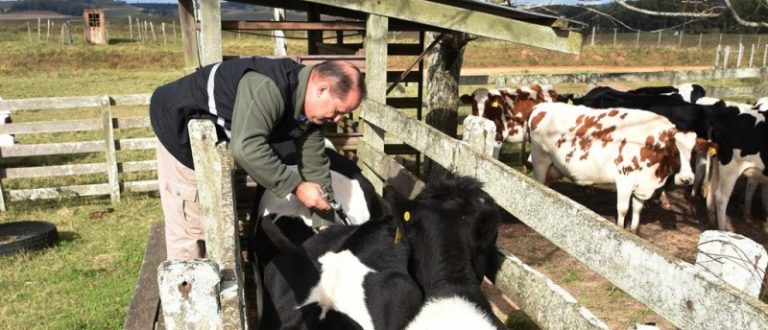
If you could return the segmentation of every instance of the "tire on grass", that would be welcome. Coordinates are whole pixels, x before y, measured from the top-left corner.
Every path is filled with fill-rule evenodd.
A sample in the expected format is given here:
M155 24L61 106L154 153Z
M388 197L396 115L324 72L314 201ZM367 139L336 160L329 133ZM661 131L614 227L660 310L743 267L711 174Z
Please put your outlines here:
M0 256L8 255L23 250L31 251L38 250L52 246L58 241L58 233L55 225L51 223L42 221L20 221L0 224Z

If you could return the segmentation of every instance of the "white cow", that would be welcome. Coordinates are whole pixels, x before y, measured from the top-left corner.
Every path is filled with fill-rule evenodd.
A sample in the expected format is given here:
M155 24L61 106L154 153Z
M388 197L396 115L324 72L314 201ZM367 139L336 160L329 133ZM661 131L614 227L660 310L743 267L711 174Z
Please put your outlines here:
M662 186L670 175L674 175L675 184L690 184L694 180L689 161L694 147L698 149L708 147L705 141L696 139L696 134L679 132L668 119L648 111L620 108L600 110L582 106L576 106L563 103L542 103L535 107L527 125L532 146L531 153L535 180L546 184L548 179L565 176L577 184L584 185L614 183L617 193L617 220L620 227L624 228L624 220L629 208L631 198L633 211L631 226L633 233L637 231L640 215L644 201L650 198L656 189Z

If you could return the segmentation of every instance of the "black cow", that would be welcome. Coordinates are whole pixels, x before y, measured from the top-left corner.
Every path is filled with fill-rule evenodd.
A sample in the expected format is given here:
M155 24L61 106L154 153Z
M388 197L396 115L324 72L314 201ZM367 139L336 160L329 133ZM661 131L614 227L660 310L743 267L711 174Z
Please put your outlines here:
M672 95L681 97L685 101L689 103L697 103L697 100L706 96L706 91L701 85L695 84L683 84L676 86L659 86L643 87L628 91L630 93L665 95Z
M394 194L385 194L385 198L394 209L394 215L403 221L406 240L412 248L409 268L424 291L426 302L417 316L408 326L407 330L436 329L506 329L493 314L488 301L481 292L480 287L484 274L496 269L495 246L499 221L498 208L492 198L481 189L481 183L470 177L454 177L450 176L441 181L431 183L412 202Z
M659 92L650 88L640 89L633 91L625 92L616 90L610 87L600 86L591 90L581 98L571 98L573 104L602 109L616 107L647 110L667 118L674 124L678 130L688 132L693 131L702 139L708 139L709 121L713 113L722 110L725 106L725 102L718 102L712 105L701 105L687 102L684 98L677 94L667 95L652 93L642 93L643 90L654 92Z

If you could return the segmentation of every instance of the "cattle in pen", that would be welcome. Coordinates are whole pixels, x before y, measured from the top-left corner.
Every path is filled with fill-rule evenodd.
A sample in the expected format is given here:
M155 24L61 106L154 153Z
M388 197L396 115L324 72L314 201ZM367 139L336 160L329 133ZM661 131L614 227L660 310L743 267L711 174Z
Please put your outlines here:
M482 278L493 261L499 216L494 200L481 190L478 181L467 177L450 177L432 182L412 201L391 193L386 193L392 215L353 226L331 226L301 242L290 243L295 237L284 236L278 245L262 247L264 240L253 239L257 255L269 250L272 254L264 269L265 307L261 319L264 328L314 329L504 329L492 313L489 304L480 291Z
M531 154L535 179L542 183L565 176L578 185L614 184L617 194L617 222L622 229L631 203L632 211L630 230L637 232L644 202L651 197L656 189L663 186L668 177L673 176L675 184L689 184L694 180L689 161L693 152L710 146L707 142L696 138L696 134L692 132L681 132L666 118L647 111L619 108L601 110L561 103L544 103L536 106L528 122L531 145Z

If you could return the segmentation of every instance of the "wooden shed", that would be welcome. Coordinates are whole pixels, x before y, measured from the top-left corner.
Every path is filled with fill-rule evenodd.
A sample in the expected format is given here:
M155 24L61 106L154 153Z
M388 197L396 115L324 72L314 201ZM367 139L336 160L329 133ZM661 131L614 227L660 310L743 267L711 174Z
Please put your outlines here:
M106 17L103 9L97 8L86 8L83 13L84 36L86 41L91 44L102 45L108 45L108 37L107 32Z

